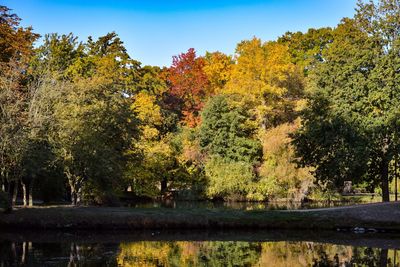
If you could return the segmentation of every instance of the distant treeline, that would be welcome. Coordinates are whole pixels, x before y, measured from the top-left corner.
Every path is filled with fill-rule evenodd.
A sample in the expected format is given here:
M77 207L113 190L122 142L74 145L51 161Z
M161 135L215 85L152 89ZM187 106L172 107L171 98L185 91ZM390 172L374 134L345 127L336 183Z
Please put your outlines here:
M345 180L370 191L380 188L384 200L389 200L389 182L396 176L400 146L400 5L396 0L383 0L372 2L360 1L353 18L345 18L334 28L311 29L306 32L287 33L274 41L262 42L258 37L238 43L234 56L212 51L200 57L193 48L173 58L172 66L165 68L144 66L129 56L120 38L113 32L94 40L91 36L84 43L71 33L66 35L48 34L37 48L32 45L40 38L33 30L19 26L20 18L4 5L0 7L0 186L14 202L20 187L26 205L32 205L32 197L47 201L69 199L73 204L86 203L106 204L115 202L128 191L135 197L176 197L188 199L212 199L260 201L282 198L298 200L341 190Z

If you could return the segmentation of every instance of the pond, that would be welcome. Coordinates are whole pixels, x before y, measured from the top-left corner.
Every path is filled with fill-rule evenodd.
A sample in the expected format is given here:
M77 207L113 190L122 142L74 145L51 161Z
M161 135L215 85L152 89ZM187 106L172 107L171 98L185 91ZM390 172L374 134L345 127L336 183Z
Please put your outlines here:
M353 197L345 200L329 201L298 202L288 201L262 202L245 202L223 201L218 201L214 202L210 201L177 201L173 200L155 201L148 201L136 202L125 205L127 206L137 208L160 208L193 209L228 209L251 210L282 210L305 209L310 209L334 207L353 205L367 203L378 202L381 200L377 198L359 198Z
M350 233L322 233L254 232L224 233L195 232L185 233L162 233L156 232L124 233L44 233L16 234L4 233L0 235L0 266L292 266L399 266L400 248L400 243L399 239L388 234L370 235L357 235Z

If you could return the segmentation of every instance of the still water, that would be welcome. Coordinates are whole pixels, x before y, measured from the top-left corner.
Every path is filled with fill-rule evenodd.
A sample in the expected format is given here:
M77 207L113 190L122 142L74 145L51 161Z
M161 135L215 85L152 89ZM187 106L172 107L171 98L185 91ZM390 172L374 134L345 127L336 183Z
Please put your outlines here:
M211 236L211 240L201 239L201 234L191 239L190 235L174 235L180 240L169 240L175 236L172 234L164 236L158 232L153 232L148 234L147 240L143 240L143 234L130 239L123 235L116 236L110 235L106 236L97 234L93 236L56 235L46 238L46 233L38 234L32 237L26 236L3 234L0 239L0 266L288 266L292 267L299 266L399 266L400 248L398 239L393 239L386 236L383 240L380 235L373 237L347 236L334 237L326 239L308 240L278 240L285 239L284 235L279 237L279 233L261 240L251 240L258 235L254 231L252 237L246 239L244 234L239 235L239 241L233 236Z
M135 208L161 208L184 209L215 209L219 210L224 209L247 210L286 210L309 209L324 208L344 206L369 203L380 201L380 198L373 198L361 200L357 198L350 198L345 201L328 201L300 202L285 201L275 202L237 202L221 201L217 202L207 201L177 201L171 200L159 201L137 202L127 204L127 206Z

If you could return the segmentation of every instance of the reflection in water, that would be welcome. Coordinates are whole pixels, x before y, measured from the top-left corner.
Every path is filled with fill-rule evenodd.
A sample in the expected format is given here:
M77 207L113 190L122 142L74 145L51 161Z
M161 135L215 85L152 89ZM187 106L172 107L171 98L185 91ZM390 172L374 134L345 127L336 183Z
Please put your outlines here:
M138 202L126 205L135 208L161 208L184 209L228 209L251 210L288 210L325 208L332 207L344 206L375 202L376 200L372 199L367 202L362 202L360 199L355 198L345 201L325 201L303 202L284 201L278 202L229 202L193 201L180 201L168 200L160 201Z
M366 247L357 247L309 242L253 242L231 241L141 241L116 244L92 244L58 243L5 242L0 242L0 266L125 266L129 267L138 266L266 266L394 266L399 266L399 252L395 250L382 249Z

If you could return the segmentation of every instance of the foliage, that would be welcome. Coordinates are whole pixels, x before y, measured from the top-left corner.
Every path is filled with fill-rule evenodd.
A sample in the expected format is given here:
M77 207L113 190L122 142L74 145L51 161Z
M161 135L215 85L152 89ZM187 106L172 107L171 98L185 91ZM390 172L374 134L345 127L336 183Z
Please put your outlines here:
M209 181L208 183L207 194L210 198L222 199L241 200L245 199L254 179L253 167L250 163L246 162L227 161L220 157L215 156L208 160L205 166L205 174Z
M359 2L354 18L344 18L336 28L310 29L306 32L288 32L275 41L263 42L256 37L239 42L234 56L212 51L200 57L193 48L175 57L170 67L143 66L129 55L122 41L115 32L81 41L73 34L46 34L40 46L32 47L39 36L30 28L21 28L19 18L4 6L0 6L0 187L16 197L15 188L23 187L25 201L34 192L48 198L50 189L55 194L71 193L72 203L85 202L107 203L130 186L135 196L239 199L244 200L270 200L274 198L301 200L310 192L315 177L317 188L334 195L347 179L372 189L380 185L384 200L388 200L389 184L400 149L399 133L400 129L400 75L399 3L393 0Z
M131 111L128 99L112 85L98 85L96 80L84 80L80 83L65 87L64 98L62 102L57 103L55 114L58 126L55 140L59 154L63 161L64 169L73 193L78 194L76 201L80 202L80 194L84 194L86 199L91 199L99 196L101 201L102 195L109 193L110 189L121 189L121 182L127 162L130 158L135 157L133 142L138 135L137 120Z
M20 20L18 16L11 13L11 10L4 6L0 6L0 182L2 189L10 190L10 183L16 184L20 181L23 170L21 163L29 136L29 129L31 122L31 105L34 94L27 87L28 78L26 74L28 68L28 64L33 54L33 42L40 36L32 32L32 28L24 28L19 25Z
M399 7L390 1L381 1L376 4L372 2L366 4L359 2L359 8L354 19L344 19L334 32L334 41L325 54L325 62L319 64L313 72L310 86L312 94L308 111L304 115L304 123L302 128L295 138L298 154L303 157L302 164L316 167L316 175L318 179L328 179L338 186L342 183L343 179L358 181L365 179L375 184L380 182L384 200L389 201L388 181L389 177L389 164L400 151L398 139L399 134L398 111L400 92L396 86L399 82L399 76L395 70L398 68L399 41L395 32L399 24L398 17L390 15L399 13Z
M182 113L184 121L190 126L196 126L199 122L199 112L201 109L206 98L206 90L208 86L208 80L206 75L203 70L205 63L204 59L200 57L196 57L196 51L192 48L178 56L174 56L172 65L169 69L168 81L171 86L170 94L177 99L174 104L175 109L177 107Z
M59 79L66 78L69 69L76 61L81 59L85 55L84 52L85 47L82 43L78 42L78 38L71 33L67 35L59 35L56 33L45 35L44 40L42 45L36 49L34 57L30 63L30 74L35 77L45 75L50 73L54 76L60 76Z
M334 37L332 28L324 28L316 29L310 28L306 33L298 32L293 33L289 32L286 33L278 39L278 43L286 44L288 47L288 52L290 53L292 62L303 69L306 76L318 63L324 62L324 52L327 48L333 41Z
M268 42L263 44L260 39L254 38L248 41L243 41L237 45L236 52L236 58L237 62L234 66L230 78L223 91L226 94L237 94L243 97L243 101L252 101L252 111L262 128L275 126L282 122L293 119L292 112L296 105L296 98L301 95L303 87L301 74L298 67L292 63L287 46L274 42Z
M213 53L207 52L204 58L205 60L205 64L203 68L204 73L206 74L209 82L209 87L206 95L212 95L222 93L224 88L228 81L229 81L233 66L234 66L234 62L232 58L220 52L215 52Z
M199 134L200 146L204 151L210 155L217 155L228 160L241 161L252 163L258 162L261 158L261 146L259 142L252 138L254 135L254 129L246 127L246 111L238 108L230 107L226 96L214 96L206 105L202 113L202 122Z
M33 33L31 27L26 28L20 27L20 18L15 14L11 13L11 11L8 7L0 5L0 62L2 69L2 74L3 76L8 64L11 66L16 63L17 64L27 64L29 60L33 53L32 48L32 44L40 35Z
M283 124L266 132L262 139L263 147L263 156L264 160L259 172L260 172L260 179L257 183L256 192L262 195L266 195L270 198L278 197L282 197L299 201L303 200L309 193L313 185L313 177L308 168L298 168L294 162L296 158L295 158L293 146L290 144L291 140L289 134L294 132L299 126L298 120L296 123L290 124Z

